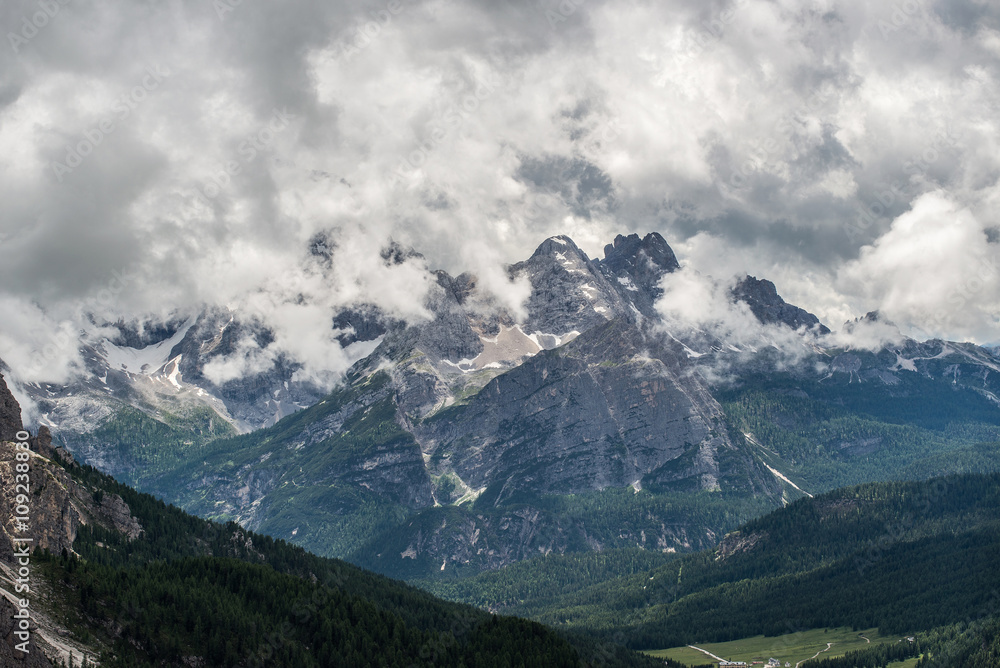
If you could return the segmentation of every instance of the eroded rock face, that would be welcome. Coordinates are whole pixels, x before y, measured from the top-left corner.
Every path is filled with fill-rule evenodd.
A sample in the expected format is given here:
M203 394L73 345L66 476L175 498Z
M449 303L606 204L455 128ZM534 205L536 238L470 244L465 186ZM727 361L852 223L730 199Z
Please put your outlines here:
M529 259L514 265L510 269L511 276L526 276L531 283L532 291L526 305L528 317L523 327L526 333L539 332L555 335L562 335L571 331L582 332L618 316L624 316L626 311L617 292L604 275L583 251L568 237L558 236L545 240Z
M2 528L4 540L0 541L0 557L12 555L12 537L30 535L34 540L34 545L59 555L63 550L72 551L72 546L80 527L85 524L96 523L106 528L120 531L134 539L143 530L123 500L118 495L105 495L99 502L90 491L77 484L66 471L37 453L32 453L29 462L30 521L26 532L15 524L13 511L16 504L16 488L12 485L4 485L0 492L0 512L4 513ZM0 444L0 480L15 481L15 446L10 442Z
M9 390L2 374L0 374L0 441L14 441L16 433L22 429L21 411L20 407Z
M664 274L676 271L680 266L673 251L660 234L652 232L641 239L636 233L628 236L618 235L612 243L604 247L605 258L597 263L610 282L618 291L626 302L631 304L644 316L655 317L655 302L663 294L659 284Z
M30 652L26 654L15 648L21 641L14 634L17 622L13 617L17 610L5 597L0 596L0 665L4 668L51 668L52 664L37 646L34 640L37 636L37 626L32 622L28 629L31 634L28 648Z
M775 286L771 281L759 279L752 276L747 276L734 287L732 294L735 299L746 303L758 320L766 324L784 323L794 330L804 327L808 329L816 328L819 333L827 335L830 331L816 316L796 306L787 303L778 294Z
M445 462L472 489L501 485L503 489L495 501L499 504L520 490L542 493L576 493L630 485L637 480L691 490L719 489L720 472L718 449L734 449L723 427L722 410L696 377L682 372L682 361L652 338L646 340L635 326L624 322L614 322L592 330L557 351L544 352L489 383L469 404L444 420L430 420L416 427L416 434L433 460Z
M716 560L722 560L739 553L752 551L758 543L767 538L767 532L756 532L745 534L739 531L735 531L727 534L717 548Z

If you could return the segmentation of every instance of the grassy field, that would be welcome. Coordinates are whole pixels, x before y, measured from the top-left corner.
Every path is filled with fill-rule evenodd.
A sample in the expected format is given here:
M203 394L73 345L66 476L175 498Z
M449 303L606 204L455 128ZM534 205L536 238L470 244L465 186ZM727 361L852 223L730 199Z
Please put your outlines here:
M767 660L772 657L779 660L783 666L787 662L794 666L800 662L813 657L818 652L826 649L828 642L832 644L828 651L821 652L820 658L840 656L851 650L859 649L869 645L865 638L874 643L899 641L899 637L880 637L876 629L857 632L847 628L832 628L811 630L775 637L758 636L722 643L697 644L696 646L726 660L751 662L755 660ZM716 662L710 656L689 647L679 647L645 652L653 656L670 658L690 666ZM906 662L895 664L900 668L909 668L914 664Z

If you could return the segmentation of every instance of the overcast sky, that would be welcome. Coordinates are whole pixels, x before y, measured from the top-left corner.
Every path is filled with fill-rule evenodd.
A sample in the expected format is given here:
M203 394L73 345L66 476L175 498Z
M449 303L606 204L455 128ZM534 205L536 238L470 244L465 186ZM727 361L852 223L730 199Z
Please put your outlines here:
M852 0L460 1L66 0L4 0L0 13L0 276L0 356L13 366L62 328L73 332L83 313L165 313L209 302L253 309L298 331L328 325L330 309L359 300L374 301L403 316L417 316L427 277L413 267L386 269L377 258L389 237L420 250L432 267L473 271L512 305L524 292L506 285L500 267L524 258L547 236L566 233L593 257L618 233L660 231L685 265L724 280L744 272L772 279L785 299L814 312L833 328L878 307L912 334L985 342L1000 340L1000 130L1000 5L986 0L909 0L894 4ZM309 255L310 239L334 249L330 268ZM36 373L58 376L61 361Z

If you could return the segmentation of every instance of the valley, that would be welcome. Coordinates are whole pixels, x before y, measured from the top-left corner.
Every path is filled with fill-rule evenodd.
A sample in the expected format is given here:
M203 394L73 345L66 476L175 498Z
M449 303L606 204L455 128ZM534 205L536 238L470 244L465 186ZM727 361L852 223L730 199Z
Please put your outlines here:
M533 287L522 319L486 303L474 276L437 273L425 323L388 320L371 306L359 305L330 326L359 357L332 392L298 382L291 360L255 376L215 383L213 370L250 335L266 346L267 330L215 313L119 330L121 339L92 347L91 375L68 387L29 387L59 452L86 465L66 470L82 484L122 498L148 533L151 522L179 523L187 548L127 543L99 523L62 540L72 553L39 557L47 578L94 588L55 602L55 608L82 609L70 632L96 656L133 656L120 642L125 636L151 656L180 656L187 644L229 666L246 647L231 648L146 598L136 603L157 612L142 625L109 633L100 606L119 605L131 587L193 579L221 605L243 609L257 594L225 590L224 581L264 580L268 589L294 587L304 571L280 565L305 559L311 570L358 568L406 581L457 605L546 624L557 654L608 652L624 665L641 665L632 650L694 666L715 656L771 655L803 668L849 657L916 659L882 645L914 633L924 648L956 647L966 628L943 640L964 610L990 610L997 567L1000 361L992 351L965 344L905 339L876 348L850 347L806 311L785 303L771 283L747 276L727 293L728 304L750 322L738 340L727 340L725 330L678 326L657 305L679 264L661 236L619 237L592 261L567 237L548 238L528 260L509 268ZM259 640L256 629L296 612L275 603L271 621L232 617L228 624ZM216 531L248 546L234 553L196 535ZM478 649L472 636L447 650L450 662ZM873 313L844 329L887 326ZM170 642L157 640L151 621L171 625ZM385 262L408 262L420 255L399 251ZM288 650L287 661L306 660L300 650ZM400 635L403 655L418 648Z

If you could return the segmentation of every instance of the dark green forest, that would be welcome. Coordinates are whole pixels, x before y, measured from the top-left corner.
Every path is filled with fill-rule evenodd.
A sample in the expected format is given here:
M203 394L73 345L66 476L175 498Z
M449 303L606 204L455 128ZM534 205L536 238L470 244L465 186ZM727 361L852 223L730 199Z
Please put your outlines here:
M459 600L474 602L493 600L507 603L501 610L623 641L636 648L656 648L785 633L790 628L877 627L884 633L914 632L951 624L977 611L992 615L1000 605L1000 474L950 476L923 482L871 483L800 500L749 523L725 537L718 548L680 557L652 557L623 550L603 555L549 557L513 566L509 574L491 573L455 583L427 583L435 592ZM615 570L629 574L614 578Z
M112 667L181 666L199 656L212 666L495 666L648 666L660 664L616 645L553 631L536 622L494 615L466 605L442 601L421 590L363 570L341 561L317 557L296 546L246 531L232 523L224 525L199 519L148 495L137 492L90 467L70 467L68 471L100 501L107 494L120 494L145 529L136 540L95 525L82 527L73 546L78 555L35 553L35 566L52 585L59 607L69 613L68 626L78 640L105 648L100 663Z

